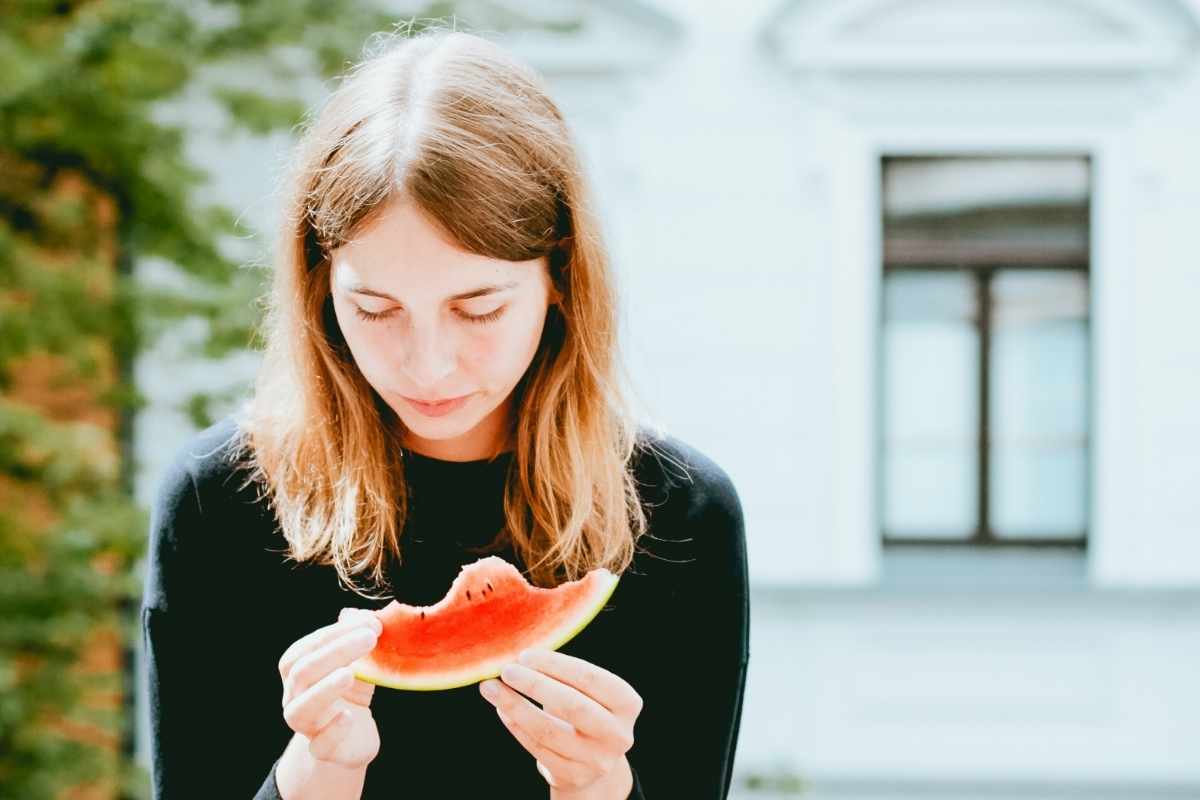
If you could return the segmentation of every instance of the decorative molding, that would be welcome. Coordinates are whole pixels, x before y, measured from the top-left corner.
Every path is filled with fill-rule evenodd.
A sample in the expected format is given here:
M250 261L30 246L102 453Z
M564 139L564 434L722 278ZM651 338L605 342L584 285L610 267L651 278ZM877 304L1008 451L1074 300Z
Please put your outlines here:
M1034 74L1139 75L1175 69L1195 50L1200 34L1195 8L1181 0L1145 0L1135 3L1106 0L1078 0L1072 3L1031 0L1001 4L980 0L789 0L770 15L760 31L762 45L788 67L798 71L894 75L898 73L959 75L963 74L1022 75Z
M468 0L456 7L456 16L464 21L469 29L493 39L510 48L547 76L607 77L615 74L641 71L653 67L663 60L683 35L683 27L677 20L642 0L483 0Z
M788 0L768 16L759 30L758 41L767 58L798 78L811 97L834 108L873 119L931 117L960 122L974 118L993 122L998 118L1040 121L1124 119L1184 71L1200 50L1200 26L1197 5L1183 0L1007 0L1003 3L986 0Z

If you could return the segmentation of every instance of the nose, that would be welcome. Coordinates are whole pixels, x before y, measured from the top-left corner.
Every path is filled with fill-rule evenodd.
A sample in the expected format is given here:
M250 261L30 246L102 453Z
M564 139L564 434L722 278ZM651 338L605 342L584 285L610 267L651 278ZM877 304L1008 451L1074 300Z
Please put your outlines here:
M433 326L414 331L409 340L402 367L416 391L422 394L430 394L435 392L443 379L452 373L455 367L454 345L451 336Z

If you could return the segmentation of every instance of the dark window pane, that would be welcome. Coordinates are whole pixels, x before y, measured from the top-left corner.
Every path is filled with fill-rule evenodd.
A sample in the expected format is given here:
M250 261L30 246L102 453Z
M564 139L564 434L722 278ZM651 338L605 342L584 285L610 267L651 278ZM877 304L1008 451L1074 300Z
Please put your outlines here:
M1088 225L1089 169L1086 158L887 158L884 167L884 237L885 263L891 266L936 265L963 268L998 265L1082 265L1088 260Z
M978 331L974 322L977 311L972 276L960 273L906 272L887 274L884 285L883 376L884 387L883 528L893 538L914 537L967 538L975 531L977 514Z
M1077 271L998 271L992 282L991 397L992 418L989 443L992 530L999 537L1074 536L1086 529L1087 432L1088 294L1087 274Z

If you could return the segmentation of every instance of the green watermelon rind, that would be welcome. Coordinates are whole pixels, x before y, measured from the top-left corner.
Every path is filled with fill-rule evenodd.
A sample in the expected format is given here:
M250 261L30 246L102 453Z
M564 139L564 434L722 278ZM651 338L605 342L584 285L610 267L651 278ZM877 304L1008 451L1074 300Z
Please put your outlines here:
M357 679L379 686L401 690L420 691L439 691L464 687L499 676L502 665L517 660L518 653L514 652L502 658L497 658L490 669L476 669L472 672L457 670L449 676L428 676L416 681L396 681L377 673L356 669L354 674ZM575 637L602 611L618 585L620 577L607 570L602 570L601 583L594 594L594 600L590 605L578 604L583 610L576 623L568 623L570 628L561 634L555 633L547 637L545 641L528 645L524 649L536 649L557 650Z

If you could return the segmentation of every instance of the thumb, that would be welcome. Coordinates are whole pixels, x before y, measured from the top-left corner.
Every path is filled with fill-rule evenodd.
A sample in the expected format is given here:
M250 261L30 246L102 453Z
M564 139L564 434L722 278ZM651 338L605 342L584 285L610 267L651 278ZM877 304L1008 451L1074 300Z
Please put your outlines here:
M340 609L338 617L339 622L349 619L365 618L371 621L376 631L381 633L382 627L382 623L377 614L369 610L349 607Z

